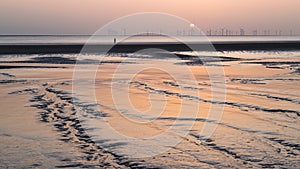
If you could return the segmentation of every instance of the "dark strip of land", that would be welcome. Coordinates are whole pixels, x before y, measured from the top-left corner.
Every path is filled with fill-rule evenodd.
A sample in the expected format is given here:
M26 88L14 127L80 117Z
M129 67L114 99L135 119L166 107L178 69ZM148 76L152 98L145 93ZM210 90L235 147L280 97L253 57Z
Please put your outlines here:
M19 69L17 68L21 69L25 68L36 69L47 68L45 69L54 68L65 68L67 67L57 66L25 66L21 65L23 66L8 65L0 65L0 69Z
M83 53L101 53L105 52L112 53L130 53L145 49L155 48L170 51L190 51L194 50L201 51L258 51L296 51L300 50L300 41L286 41L264 42L246 42L214 42L213 44L205 43L191 43L187 44L181 43L126 43L120 43L115 45L103 44L91 44L87 45L81 44L16 44L12 45L10 44L0 45L0 54L74 54L82 52Z

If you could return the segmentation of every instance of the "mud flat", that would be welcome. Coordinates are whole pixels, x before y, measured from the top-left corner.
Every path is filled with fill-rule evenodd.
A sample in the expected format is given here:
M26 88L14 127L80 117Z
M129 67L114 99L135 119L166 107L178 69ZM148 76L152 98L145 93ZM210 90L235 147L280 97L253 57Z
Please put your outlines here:
M299 120L300 100L299 86L300 76L297 71L299 66L299 52L291 52L288 57L282 57L282 53L263 52L249 53L244 51L221 53L217 63L216 59L217 55L213 57L205 56L207 63L195 64L196 60L192 57L164 59L153 56L149 58L127 57L127 54L107 57L103 58L101 64L92 59L105 56L92 56L85 61L81 62L85 72L92 73L91 67L98 63L98 71L95 77L95 92L96 102L89 102L83 99L90 97L88 93L82 97L74 97L74 93L79 92L72 89L74 83L73 74L77 55L29 55L25 57L9 56L0 59L0 93L1 97L0 126L0 146L1 150L0 163L0 168L55 168L177 168L297 168L300 164ZM149 144L143 149L133 142L134 138L148 138L167 133L166 130L171 126L177 126L188 131L186 135L170 132L164 138L175 139L180 138L180 142L171 146L165 145L167 149L153 156L137 158L125 153L129 150L142 149L144 154L150 154L158 148ZM124 78L130 76L130 70L142 65L153 64L161 64L183 79L177 81L171 78L168 74L157 69L148 69L140 72L129 81ZM206 68L214 67L219 68L224 64L226 91L221 90L220 83L213 84L210 80ZM121 100L117 106L113 97L112 84L117 86L117 94L127 96L128 92L125 88L129 88L129 96L133 109ZM220 121L211 119L207 115L212 105L225 107ZM210 137L202 137L201 130L206 123L218 126ZM127 139L113 138L102 125L108 124L116 131L128 137ZM186 75L181 69L186 67L197 76L198 83L191 83ZM217 93L226 94L226 99L212 98L212 85L216 85ZM166 102L163 112L157 116L160 107L150 106ZM195 117L188 115L196 108L191 105L198 105L200 109ZM184 107L182 116L177 116L181 106ZM121 69L120 76L114 76L117 69ZM86 82L86 77L80 77L79 81ZM280 66L280 68L269 67L271 65Z
M277 51L293 51L300 50L300 41L248 41L231 41L229 42L223 42L201 43L188 43L186 44L177 42L163 43L159 42L147 43L133 43L127 42L119 43L115 45L107 44L86 44L88 45L82 44L19 44L0 44L0 54L73 54L80 53L83 47L85 46L88 52L89 53L98 53L105 52L109 51L109 53L130 53L145 49L155 48L170 51L190 51L193 49L199 49L211 51L270 51L276 50Z

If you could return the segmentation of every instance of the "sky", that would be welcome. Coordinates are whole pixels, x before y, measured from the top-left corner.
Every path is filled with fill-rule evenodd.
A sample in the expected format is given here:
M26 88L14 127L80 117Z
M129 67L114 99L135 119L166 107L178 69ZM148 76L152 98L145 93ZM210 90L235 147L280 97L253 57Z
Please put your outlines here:
M204 31L211 29L219 29L226 28L232 30L238 30L242 28L249 32L257 29L261 31L269 29L273 31L278 30L288 33L292 30L294 34L300 34L300 24L299 20L300 14L300 0L0 0L0 34L92 34L108 22L123 16L140 12L160 12L172 14L186 19L193 23L199 28Z

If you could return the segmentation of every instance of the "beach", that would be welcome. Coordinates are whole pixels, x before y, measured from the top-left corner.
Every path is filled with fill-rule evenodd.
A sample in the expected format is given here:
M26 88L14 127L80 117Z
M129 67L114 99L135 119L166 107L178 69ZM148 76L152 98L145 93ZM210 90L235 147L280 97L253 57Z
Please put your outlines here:
M106 52L106 49L110 49L109 52L112 53L132 53L140 50L152 48L156 48L169 51L171 52L176 51L193 51L193 48L200 48L207 51L251 51L255 50L262 51L272 51L276 50L283 51L291 51L300 49L300 45L299 41L232 41L228 42L220 41L210 42L206 40L203 42L189 42L191 43L180 42L122 42L115 45L109 44L95 44L91 43L87 44L81 43L60 44L60 43L39 44L35 43L30 44L10 44L0 43L0 53L3 54L52 54L73 54L80 53L83 47L88 48L90 54L102 52Z
M0 57L1 113L0 147L1 151L0 162L1 168L87 168L173 168L178 167L185 168L296 168L300 165L299 118L300 114L299 71L299 51L295 50L259 50L255 51L249 50L204 51L199 53L201 59L186 51L176 52L173 57L162 53L143 56L119 51L108 56L100 54L83 55L70 53L66 54L44 53L26 53L22 55L9 54ZM81 91L74 90L77 81L87 82L87 76L79 76L74 80L74 71L79 65L84 67L84 73L91 74L97 69L95 77L95 100L90 100L89 88ZM224 71L224 85L219 81L212 81L209 70L219 70L220 67ZM161 65L165 70L151 67L142 70L129 80L133 70L142 65ZM207 137L202 137L201 131L206 125L217 128ZM219 118L209 116L211 110L218 111L220 106L223 110ZM184 70L190 70L196 78L196 83L189 80ZM160 139L161 144L145 144L148 138ZM131 105L124 99L117 98L128 96ZM178 141L173 143L164 142L164 139ZM121 133L122 137L116 137L113 132ZM109 132L107 125L113 130ZM95 62L99 58L101 63Z
M0 160L0 169L50 169L55 168L78 169L88 168L111 169L242 169L254 168L298 169L300 165L300 34L299 10L300 1L292 0L241 0L220 1L206 0L198 1L192 0L154 1L120 0L107 1L101 0L75 1L62 0L58 1L48 0L1 0L0 5Z

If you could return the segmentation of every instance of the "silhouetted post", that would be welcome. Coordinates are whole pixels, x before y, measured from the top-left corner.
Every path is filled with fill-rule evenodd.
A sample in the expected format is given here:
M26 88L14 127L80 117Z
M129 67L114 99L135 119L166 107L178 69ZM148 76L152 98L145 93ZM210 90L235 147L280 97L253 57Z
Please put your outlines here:
M114 44L116 44L116 38L114 38Z

